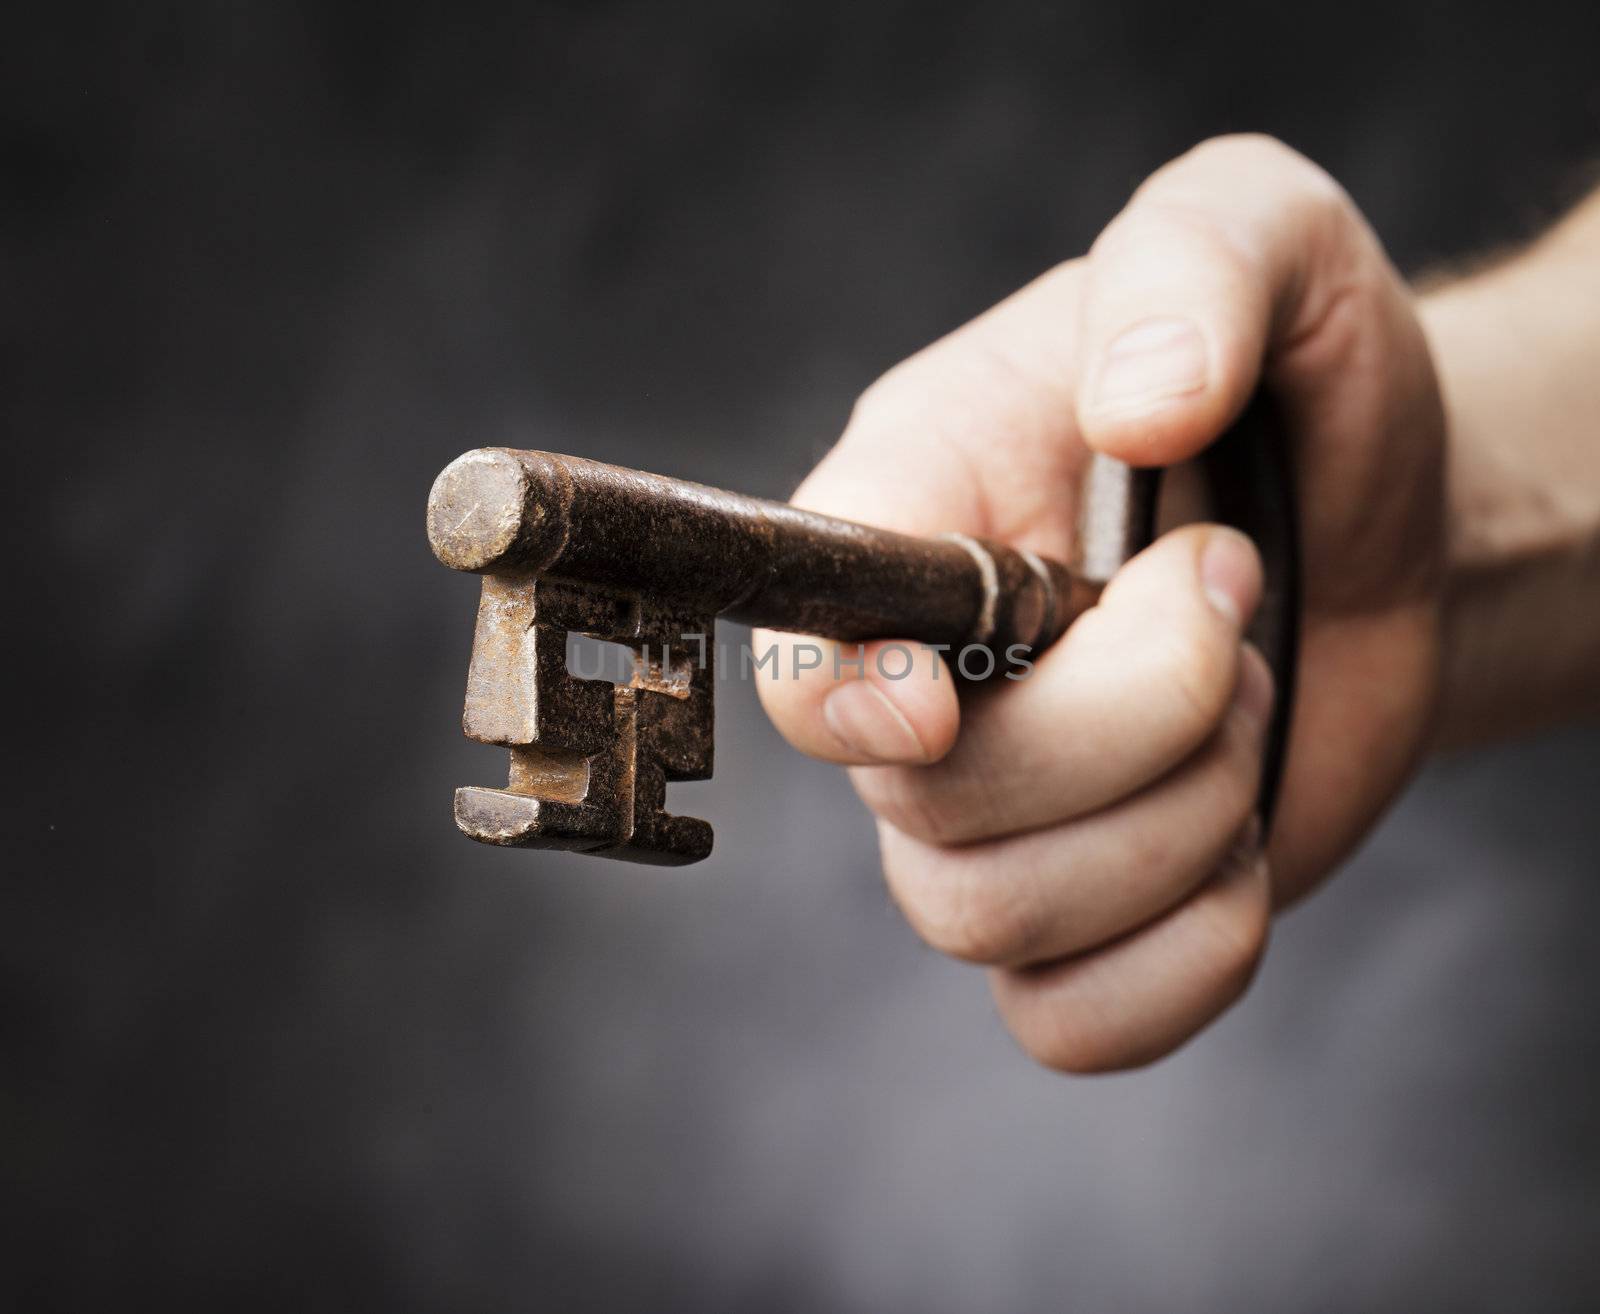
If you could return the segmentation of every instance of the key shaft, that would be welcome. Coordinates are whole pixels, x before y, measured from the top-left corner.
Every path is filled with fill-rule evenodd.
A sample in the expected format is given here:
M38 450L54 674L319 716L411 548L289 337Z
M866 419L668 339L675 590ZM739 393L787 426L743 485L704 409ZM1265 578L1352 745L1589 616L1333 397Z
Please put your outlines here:
M440 474L429 501L429 539L440 562L459 570L491 574L519 571L606 587L630 589L702 614L723 615L752 625L846 640L896 637L933 644L1044 647L1096 596L1062 563L961 534L926 539L860 525L783 504L570 456L508 449L481 449L461 456Z

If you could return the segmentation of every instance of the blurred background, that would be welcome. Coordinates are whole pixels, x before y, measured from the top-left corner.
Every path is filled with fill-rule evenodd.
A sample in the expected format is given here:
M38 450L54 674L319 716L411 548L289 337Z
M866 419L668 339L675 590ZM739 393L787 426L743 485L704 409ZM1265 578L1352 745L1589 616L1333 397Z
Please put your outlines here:
M1561 1310L1600 1303L1600 1163L1593 929L1600 918L1600 733L1581 729L1434 767L1341 878L1282 923L1254 993L1218 1027L1149 1072L1068 1080L1032 1067L994 1018L981 975L924 950L888 906L868 825L841 775L783 749L743 684L722 688L717 780L674 789L675 808L714 819L719 847L703 867L663 871L474 847L451 824L452 788L503 780L504 755L458 735L476 586L431 559L421 517L432 475L462 449L489 443L547 447L782 497L834 439L856 394L883 369L1087 244L1147 171L1212 132L1272 131L1334 171L1411 274L1529 235L1578 191L1600 152L1600 10L1593 5L1016 3L360 4L42 5L11 17L3 51L3 373L13 550L5 904L0 913L6 1044L0 1091L6 1304L18 1309L1113 1311Z

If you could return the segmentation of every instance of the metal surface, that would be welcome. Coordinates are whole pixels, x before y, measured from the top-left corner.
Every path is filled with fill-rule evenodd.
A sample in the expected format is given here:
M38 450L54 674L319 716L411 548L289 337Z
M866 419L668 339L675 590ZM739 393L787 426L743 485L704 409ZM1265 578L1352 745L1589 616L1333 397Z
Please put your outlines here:
M1263 388L1227 432L1203 452L1198 462L1209 501L1208 516L1243 530L1255 541L1264 565L1263 596L1246 636L1265 657L1274 677L1275 699L1265 739L1257 807L1264 834L1271 830L1286 765L1297 690L1301 600L1299 534L1295 483L1285 421L1274 395Z
M713 764L714 621L719 615L761 627L854 642L881 638L990 651L995 672L1015 650L1043 650L1096 598L1103 583L1151 534L1157 477L1096 458L1080 507L1074 567L961 534L919 539L699 485L567 456L495 448L467 452L441 472L429 497L427 533L441 563L484 576L463 720L467 737L510 749L509 781L504 788L464 787L456 793L455 818L463 833L488 844L580 851L644 863L679 865L705 858L713 845L709 824L665 811L666 783L710 778ZM626 646L636 655L628 683L579 678L568 671L566 642L572 633Z

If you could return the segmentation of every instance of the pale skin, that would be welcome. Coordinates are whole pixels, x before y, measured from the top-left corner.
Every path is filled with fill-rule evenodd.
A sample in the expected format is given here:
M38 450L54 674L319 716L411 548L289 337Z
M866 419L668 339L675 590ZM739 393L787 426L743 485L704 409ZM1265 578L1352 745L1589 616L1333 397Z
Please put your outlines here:
M1346 194L1316 165L1266 137L1228 137L1207 142L1152 175L1084 257L1064 264L886 374L862 396L840 441L795 494L803 507L919 534L958 530L1066 558L1080 472L1091 449L1143 466L1181 463L1222 433L1264 376L1288 412L1300 491L1305 607L1299 700L1278 817L1264 849L1254 814L1263 730L1275 693L1264 661L1240 636L1260 597L1261 568L1252 544L1234 531L1198 524L1170 532L1129 563L1026 680L963 694L930 652L915 675L896 681L846 665L762 680L761 699L778 728L802 752L849 767L856 789L877 820L885 879L912 926L937 950L986 966L1001 1016L1024 1050L1049 1067L1081 1073L1138 1066L1170 1053L1243 993L1264 951L1273 914L1333 872L1396 798L1422 759L1441 743L1468 743L1592 711L1600 704L1600 193L1516 257L1422 295L1404 283Z

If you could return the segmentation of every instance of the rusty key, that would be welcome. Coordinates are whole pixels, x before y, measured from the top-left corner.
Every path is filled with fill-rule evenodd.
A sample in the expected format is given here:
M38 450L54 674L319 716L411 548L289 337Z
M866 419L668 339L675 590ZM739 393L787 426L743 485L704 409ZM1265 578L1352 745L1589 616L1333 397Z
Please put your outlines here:
M699 861L712 850L711 825L665 811L666 783L710 778L713 760L714 623L718 615L762 627L853 642L887 638L1002 654L1047 648L1097 596L1106 579L1153 534L1157 471L1137 471L1097 456L1090 464L1077 520L1077 542L1071 565L957 533L921 539L674 479L551 453L492 448L467 452L441 471L428 500L428 538L444 565L484 576L462 719L467 737L510 749L508 785L457 789L454 818L465 835L489 844L577 851L643 863L678 865ZM1215 514L1255 534L1267 563L1267 594L1252 636L1274 667L1279 696L1263 780L1263 820L1270 812L1285 745L1295 650L1294 528L1285 457L1271 414L1259 399L1232 433L1210 451L1206 468ZM574 633L625 646L636 654L627 684L575 677L567 670L567 636Z

